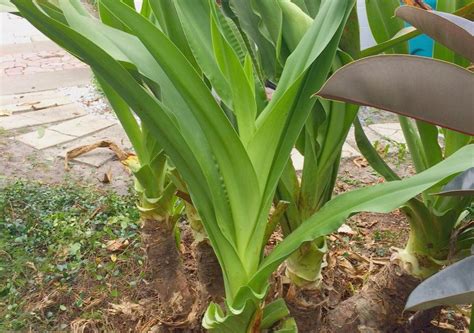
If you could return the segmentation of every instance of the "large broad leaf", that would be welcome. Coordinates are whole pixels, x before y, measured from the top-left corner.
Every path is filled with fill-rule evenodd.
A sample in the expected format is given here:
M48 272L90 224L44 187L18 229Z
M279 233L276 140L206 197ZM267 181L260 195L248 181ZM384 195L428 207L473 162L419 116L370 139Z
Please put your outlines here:
M451 13L458 16L464 17L469 20L473 21L472 15L474 12L474 2L471 0L438 0L436 4L436 9L438 12ZM469 61L453 51L453 50L447 47L443 44L435 40L433 48L433 58L455 63L463 67L469 66Z
M396 9L396 16L400 17L425 33L437 41L470 60L474 63L474 23L461 17L447 13L432 11L428 11L418 8L410 6L404 6Z
M346 66L334 74L317 94L325 98L358 104L371 106L411 117L474 136L474 118L472 112L473 103L472 90L474 86L474 73L455 65L431 59L411 56L390 55L372 57L360 60Z
M436 306L447 305L470 304L474 303L474 256L470 256L450 266L421 283L409 296L405 309L413 311L428 309Z
M437 195L454 196L465 196L474 195L474 167L467 170L453 179L453 180L443 187L442 191Z
M366 49L362 50L358 58L362 58L374 55L380 54L385 51L389 49L399 45L419 35L423 32L413 27L405 27L396 33L394 37L384 41L378 41L378 44ZM463 7L459 7L458 4L462 5L465 3L457 1L459 3L453 8L449 8L453 12L452 15L463 17L469 20L473 20L474 10L474 2L467 4ZM438 1L438 7L442 7L441 5L447 2ZM452 0L448 0L450 5L456 2ZM438 10L449 11L448 8L438 9ZM408 51L405 43L404 52ZM373 17L369 17L369 20L373 20ZM379 15L383 15L382 11ZM387 21L390 17L386 17ZM439 45L435 45L435 48ZM435 54L437 53L435 49Z

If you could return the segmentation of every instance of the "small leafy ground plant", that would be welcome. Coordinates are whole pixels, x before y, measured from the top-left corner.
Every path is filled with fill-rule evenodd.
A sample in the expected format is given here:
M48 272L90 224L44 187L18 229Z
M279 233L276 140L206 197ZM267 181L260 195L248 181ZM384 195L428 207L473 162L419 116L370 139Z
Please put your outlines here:
M136 200L133 196L122 197L113 193L103 192L71 184L57 186L18 181L9 185L0 192L0 331L21 330L32 328L36 330L68 327L72 318L80 318L87 321L102 317L100 307L89 306L92 298L99 304L105 299L110 302L126 293L132 292L143 276L138 274L129 278L123 275L137 270L130 266L136 266L141 273L144 261L138 238L138 215L135 204Z

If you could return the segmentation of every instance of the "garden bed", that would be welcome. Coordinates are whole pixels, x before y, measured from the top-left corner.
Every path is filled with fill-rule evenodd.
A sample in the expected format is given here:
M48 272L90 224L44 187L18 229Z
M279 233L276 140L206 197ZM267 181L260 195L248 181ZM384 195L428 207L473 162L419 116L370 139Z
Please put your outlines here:
M3 263L0 268L0 318L0 330L52 330L82 332L114 331L147 332L153 328L160 333L162 310L166 305L159 303L157 293L150 285L148 277L150 271L139 235L139 228L134 196L119 196L106 190L101 191L73 183L62 185L44 184L32 182L16 182L8 185L0 196L0 236L0 255ZM340 231L329 236L328 266L324 270L324 291L327 297L322 309L330 309L356 293L370 277L375 275L388 263L393 250L404 246L408 233L408 225L403 214L397 211L389 214L360 213L352 217ZM359 167L350 159L343 162L336 188L338 193L379 181L369 167ZM467 308L445 308L437 318L431 332L467 332ZM180 224L182 240L180 250L188 276L196 284L196 260L192 233L184 219ZM270 241L270 245L282 239L278 231ZM279 279L282 292L287 290L287 281ZM188 328L175 331L190 332ZM398 167L407 169L405 164ZM201 312L206 304L201 304Z

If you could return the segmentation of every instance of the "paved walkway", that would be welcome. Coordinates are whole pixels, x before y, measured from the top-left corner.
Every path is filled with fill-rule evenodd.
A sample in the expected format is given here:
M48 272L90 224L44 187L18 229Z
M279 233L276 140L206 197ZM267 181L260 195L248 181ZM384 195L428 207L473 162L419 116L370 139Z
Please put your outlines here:
M73 148L107 139L119 144L126 149L131 149L130 144L114 116L109 112L96 112L91 106L91 100L83 97L91 94L87 87L90 83L91 73L89 68L55 45L26 21L13 15L1 13L0 18L1 23L0 56L0 137L6 138L10 143L0 147L0 157L8 155L28 161L32 152L40 152L38 158L47 160L64 158L66 152ZM104 170L104 165L111 162L114 156L108 149L99 149L74 159L87 168ZM387 137L399 142L404 142L398 124L374 124L367 129L367 133L372 140L382 141ZM360 156L351 133L343 148L343 157L348 158ZM301 156L294 150L292 157L296 168L300 170L304 164ZM103 103L99 95L92 93L93 101Z
M127 184L129 177L124 171L122 166L114 158L114 154L106 149L98 149L78 157L72 161L72 172L65 172L64 159L66 152L79 146L95 143L102 140L111 140L126 150L132 148L115 117L111 114L102 98L91 86L91 72L88 67L61 49L25 20L16 16L0 12L0 178L25 178L52 181L61 181L72 176L97 182L103 181L103 175L113 170L114 184Z

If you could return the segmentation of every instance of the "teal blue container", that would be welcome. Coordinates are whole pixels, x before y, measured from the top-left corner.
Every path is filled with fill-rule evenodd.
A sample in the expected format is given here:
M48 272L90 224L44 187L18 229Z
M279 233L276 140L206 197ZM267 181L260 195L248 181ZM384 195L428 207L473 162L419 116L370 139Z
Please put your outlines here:
M419 56L432 57L433 53L433 48L434 44L433 40L429 37L424 34L414 38L409 41L409 50L410 54ZM436 8L436 4L437 0L425 0L425 3L432 7L434 9Z

